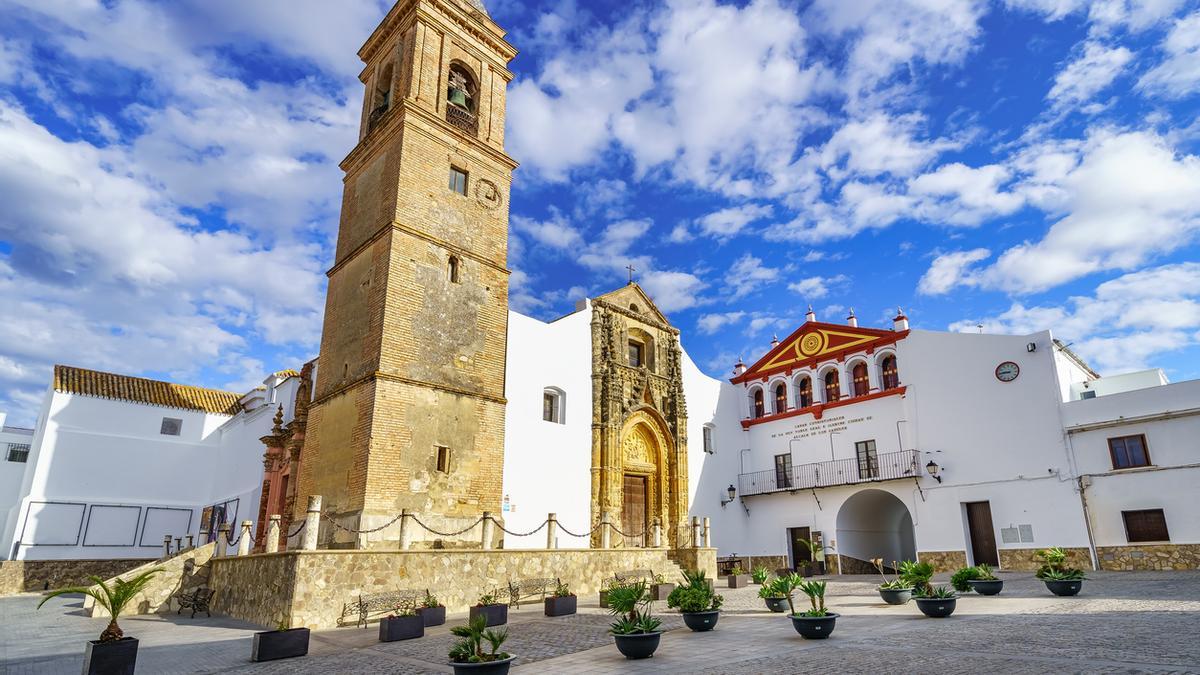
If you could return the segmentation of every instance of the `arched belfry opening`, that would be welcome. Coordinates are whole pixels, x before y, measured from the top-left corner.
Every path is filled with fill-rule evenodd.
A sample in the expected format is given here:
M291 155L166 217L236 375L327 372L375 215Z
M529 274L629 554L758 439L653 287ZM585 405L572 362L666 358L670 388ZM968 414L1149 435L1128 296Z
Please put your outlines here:
M916 560L916 550L913 520L909 509L899 498L886 490L868 489L857 492L843 503L837 514L837 552L840 557L840 571L844 574L871 573L875 571L869 562L874 558L882 558L890 568L893 561Z
M450 66L446 83L446 120L457 128L474 135L478 133L478 87L476 78L469 69L459 62L453 62Z

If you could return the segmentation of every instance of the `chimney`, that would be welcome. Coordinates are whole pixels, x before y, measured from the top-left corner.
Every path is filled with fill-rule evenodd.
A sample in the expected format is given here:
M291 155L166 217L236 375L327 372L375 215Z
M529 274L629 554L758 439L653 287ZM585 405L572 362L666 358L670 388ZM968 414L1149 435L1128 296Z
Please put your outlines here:
M816 322L816 316L810 303L808 310L805 316L805 322Z
M771 343L771 348L773 349L779 345L779 342L777 334L773 334L773 337Z
M847 324L851 327L857 327L858 323L853 309L851 306L847 320Z
M739 355L739 357L733 368L733 373L736 377L742 374L746 371L746 366L743 362L742 358Z
M893 330L898 331L896 332L909 330L909 324L908 319L901 308L897 308L897 315L893 320Z

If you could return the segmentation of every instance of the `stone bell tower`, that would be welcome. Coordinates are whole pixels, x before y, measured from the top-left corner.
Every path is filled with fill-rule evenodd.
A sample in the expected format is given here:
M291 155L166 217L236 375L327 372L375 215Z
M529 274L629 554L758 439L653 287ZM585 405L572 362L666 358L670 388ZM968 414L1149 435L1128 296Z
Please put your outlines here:
M511 174L516 164L504 151L505 95L512 74L506 66L516 53L478 0L399 0L357 53L366 65L360 76L365 88L358 144L343 161L344 193L335 262L330 270L319 365L302 458L293 516L302 517L309 495L323 495L323 510L347 529L362 530L380 527L406 508L432 528L448 531L470 524L484 511L500 512L504 437L504 389L508 283L506 261ZM397 524L368 536L325 525L320 536L321 546L367 548L398 538ZM413 547L470 545L451 539L435 542L432 534L413 532ZM470 538L479 546L478 530Z

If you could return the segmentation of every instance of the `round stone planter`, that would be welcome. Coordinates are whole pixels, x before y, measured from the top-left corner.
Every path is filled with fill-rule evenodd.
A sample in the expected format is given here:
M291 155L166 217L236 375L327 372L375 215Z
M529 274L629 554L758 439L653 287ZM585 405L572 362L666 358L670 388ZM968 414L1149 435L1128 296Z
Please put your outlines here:
M659 645L662 632L655 633L633 634L614 634L615 643L620 653L628 659L643 659L652 657Z
M451 663L456 675L504 675L509 673L510 667L516 656L510 656L509 658L495 661L478 663Z
M943 618L948 617L955 611L957 598L921 598L919 597L914 599L918 607L922 613L931 618Z
M796 615L790 617L793 626L797 633L806 639L827 639L834 630L838 614L830 613L822 617L811 617Z
M969 580L968 583L974 592L984 595L996 595L1001 592L1003 585L1003 580L995 579L997 580Z
M719 611L714 610L703 612L685 612L681 613L685 623L690 630L697 632L703 632L712 630L717 624L719 617Z
M887 604L894 605L905 605L912 597L914 588L898 589L887 589L879 588L878 591L881 597Z
M765 605L771 612L782 613L788 609L787 598L764 598Z
M1082 580L1043 580L1048 590L1058 596L1073 596L1078 594L1081 590L1082 584Z

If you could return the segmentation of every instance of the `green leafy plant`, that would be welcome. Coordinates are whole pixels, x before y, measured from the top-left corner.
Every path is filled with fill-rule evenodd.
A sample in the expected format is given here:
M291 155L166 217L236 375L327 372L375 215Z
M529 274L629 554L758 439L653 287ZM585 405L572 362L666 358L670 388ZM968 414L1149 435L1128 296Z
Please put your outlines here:
M389 618L396 617L416 616L417 612L415 607L404 605L397 605L392 613L388 614Z
M573 595L568 584L560 580L556 582L556 585L553 593L554 597L569 597Z
M735 564L732 568L730 572L730 576L737 576L741 575L745 573L743 569L740 564Z
M800 583L798 587L800 591L806 595L810 600L811 608L803 612L796 615L798 616L813 617L823 617L829 614L824 601L824 597L826 590L826 581L805 581Z
M795 590L805 583L804 578L800 575L794 572L787 575L777 577L769 582L764 588L769 590L773 597L781 597L786 598L789 606L789 614L796 614L793 598L793 594Z
M441 606L436 596L427 591L421 605L424 608L436 608Z
M286 631L290 629L290 620L286 614L281 614L279 619L276 623L276 631L281 632Z
M1050 570L1041 577L1043 581L1065 581L1086 580L1083 570L1076 568L1066 568L1059 570Z
M1065 566L1069 553L1061 547L1052 547L1037 551L1036 555L1043 563L1034 575L1039 579L1046 580L1077 580L1085 578L1082 569Z
M487 629L485 616L477 616L464 626L456 626L451 629L452 634L463 639L455 643L449 651L449 657L453 663L482 663L507 659L511 656L506 652L499 651L504 642L509 638L507 629L499 631ZM484 642L491 650L485 651Z
M980 571L977 567L972 566L961 568L952 575L950 582L954 589L960 592L970 592L971 586L968 582L972 580L978 580L982 578Z
M812 554L814 560L823 552L823 548L821 544L810 540L800 539L799 542L807 548Z
M765 599L782 599L786 597L787 593L776 584L777 579L769 582L765 582L761 587L758 593L759 597Z
M898 590L912 588L905 581L898 576L896 578L889 580L884 567L882 558L876 558L871 560L883 580L879 587L881 590ZM898 564L893 560L893 569L898 568Z
M96 603L106 610L112 619L99 637L99 642L104 643L116 641L122 639L124 634L118 623L118 619L130 602L147 586L154 576L161 572L162 568L154 568L145 571L127 580L116 578L110 586L107 581L97 576L87 577L94 585L89 587L69 587L50 591L38 605L39 609L52 598L67 594L82 594L92 597Z
M640 634L656 632L661 625L661 621L651 616L652 601L647 583L643 580L637 582L613 585L608 592L609 612L618 618L611 625L611 632L620 635Z
M666 583L665 579L665 575L659 573L655 573L653 579L654 577L654 585L660 585Z
M916 562L907 560L899 563L899 578L907 587L911 587L917 591L926 590L928 589L935 570L932 564L927 562Z
M703 570L684 571L683 583L672 590L667 599L668 607L675 608L688 613L718 610L723 603L723 596L716 594L710 586Z
M914 592L914 596L923 598L940 599L949 599L957 597L955 592L950 586L930 586Z
M751 574L754 583L759 584L765 583L770 576L769 570L766 567L761 566L754 568Z
M492 593L487 593L480 596L477 602L477 606L486 606L498 604L497 597Z
M986 564L979 564L975 567L979 575L977 580L984 581L994 581L999 580L992 571L991 567Z

